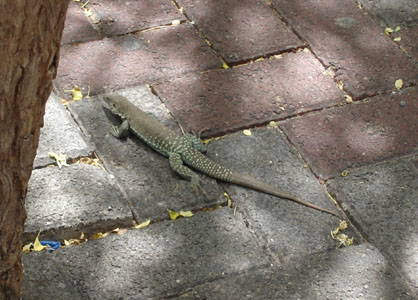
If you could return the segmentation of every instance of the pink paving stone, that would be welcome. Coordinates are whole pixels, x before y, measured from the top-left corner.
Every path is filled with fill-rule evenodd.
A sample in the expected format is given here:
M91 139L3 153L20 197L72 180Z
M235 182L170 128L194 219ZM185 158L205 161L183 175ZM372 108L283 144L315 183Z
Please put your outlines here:
M100 34L95 30L93 28L88 18L84 13L81 7L76 2L72 1L69 4L67 12L65 24L62 37L62 44L79 43L88 41L97 40L101 38Z
M201 39L192 25L188 24L181 25L143 32L137 34L111 38L106 38L102 40L75 45L66 46L62 47L58 74L55 84L59 91L69 90L75 85L83 89L86 94L89 86L93 95L105 91L129 87L140 84L152 84L156 81L166 77L177 76L191 72L198 72L221 67L221 62L205 42Z
M154 89L187 131L199 132L205 130L201 136L212 136L260 124L264 124L268 121L282 119L300 113L345 102L342 94L330 77L324 74L324 69L311 53L300 52L287 54L279 59L271 59L224 70L217 70L202 74L196 74L179 77L155 85Z
M223 58L229 63L235 63L270 54L282 52L288 49L293 49L304 45L279 18L270 7L266 5L265 1L243 0L203 0L199 1L191 0L180 0L176 2L184 8L184 12L206 36L213 45L220 53Z
M357 99L368 95L374 95L385 91L394 90L394 82L398 79L402 79L407 86L418 82L418 69L414 64L382 30L357 6L356 1L345 1L343 6L340 0L295 0L291 1L285 0L272 0L274 5L277 9L291 25L311 46L316 55L328 66L332 65L338 68L336 78L344 83L345 88Z
M323 110L281 122L280 126L293 144L297 147L316 174L323 178L338 175L345 169L372 163L418 151L418 88L414 87L401 92L388 95L380 95L366 101Z
M99 26L105 35L114 35L123 34L140 30L160 25L165 25L170 24L174 20L185 20L185 18L171 1L167 0L142 0L136 1L114 0L101 0L99 1L89 1L88 8L91 9L100 20Z

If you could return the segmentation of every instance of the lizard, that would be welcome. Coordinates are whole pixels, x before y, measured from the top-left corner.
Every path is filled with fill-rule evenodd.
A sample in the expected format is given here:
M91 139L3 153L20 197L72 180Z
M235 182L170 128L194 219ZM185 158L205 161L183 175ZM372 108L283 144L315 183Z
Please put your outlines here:
M200 187L200 178L198 174L191 169L196 170L212 178L245 187L277 197L287 199L319 211L341 218L340 214L305 201L292 194L282 191L259 180L249 175L233 171L217 163L204 155L205 148L199 137L192 134L179 135L173 131L165 127L154 118L148 115L132 103L126 98L118 94L109 93L102 96L104 101L103 106L113 114L120 117L122 120L120 127L112 126L110 132L117 138L122 138L127 137L130 131L138 138L153 149L162 155L168 158L170 167L178 174L182 177L190 181L193 189L197 192Z

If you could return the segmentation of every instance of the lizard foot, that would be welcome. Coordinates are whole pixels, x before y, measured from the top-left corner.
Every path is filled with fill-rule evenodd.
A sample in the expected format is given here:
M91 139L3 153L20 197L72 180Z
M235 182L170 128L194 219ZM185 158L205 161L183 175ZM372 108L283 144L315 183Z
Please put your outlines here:
M206 198L208 201L209 199L209 195L207 193L200 184L201 180L198 175L194 176L193 176L191 180L191 184L192 188L195 193L196 196L200 195L199 194L199 189Z

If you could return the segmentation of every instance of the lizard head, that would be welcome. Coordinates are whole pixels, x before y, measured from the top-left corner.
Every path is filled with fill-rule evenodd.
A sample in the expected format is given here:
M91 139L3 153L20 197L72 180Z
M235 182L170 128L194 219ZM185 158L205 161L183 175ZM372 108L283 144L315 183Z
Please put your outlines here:
M104 100L103 107L105 108L112 112L112 113L117 114L121 112L121 106L123 106L123 103L124 97L120 95L116 94L112 94L108 93L110 94L103 94L102 96L103 102Z

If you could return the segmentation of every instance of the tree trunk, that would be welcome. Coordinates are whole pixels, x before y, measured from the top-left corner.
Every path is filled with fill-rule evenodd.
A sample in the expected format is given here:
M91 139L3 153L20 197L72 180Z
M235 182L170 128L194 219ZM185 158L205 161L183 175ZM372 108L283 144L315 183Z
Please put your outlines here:
M60 42L67 8L68 0L28 0L12 1L0 0L0 300L7 299L20 299L23 271L21 261L22 244L21 239L26 215L24 202L38 143L46 102L52 89L52 81L55 77L57 69Z

